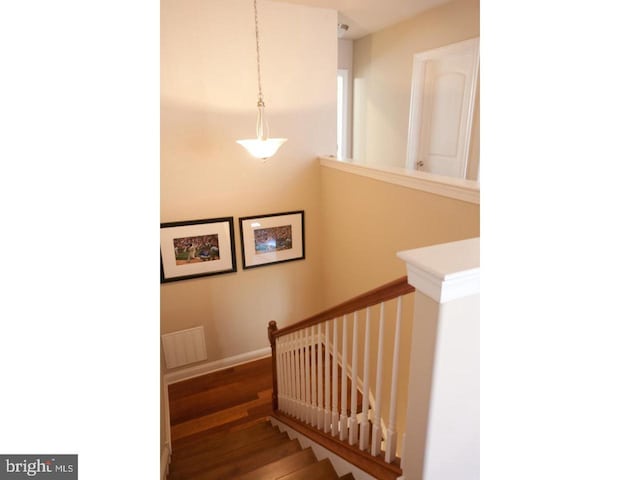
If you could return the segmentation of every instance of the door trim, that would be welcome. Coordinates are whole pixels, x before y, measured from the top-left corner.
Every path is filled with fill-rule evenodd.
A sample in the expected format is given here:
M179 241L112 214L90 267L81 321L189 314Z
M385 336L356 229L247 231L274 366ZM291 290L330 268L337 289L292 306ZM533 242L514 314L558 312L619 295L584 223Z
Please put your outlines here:
M475 102L477 79L479 67L479 36L471 39L419 53L414 54L411 92L407 148L406 169L415 170L418 159L418 155L424 94L424 84L427 62L456 53L471 52L474 56L472 78L472 85L468 110L466 129L467 133L464 143L463 157L468 161L470 139Z

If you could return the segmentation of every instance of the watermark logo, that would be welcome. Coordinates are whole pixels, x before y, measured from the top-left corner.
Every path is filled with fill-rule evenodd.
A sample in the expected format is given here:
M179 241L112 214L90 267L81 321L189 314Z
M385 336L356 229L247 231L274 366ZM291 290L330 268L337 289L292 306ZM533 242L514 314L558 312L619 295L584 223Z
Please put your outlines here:
M0 480L35 479L58 480L78 480L78 454L50 455L0 455Z

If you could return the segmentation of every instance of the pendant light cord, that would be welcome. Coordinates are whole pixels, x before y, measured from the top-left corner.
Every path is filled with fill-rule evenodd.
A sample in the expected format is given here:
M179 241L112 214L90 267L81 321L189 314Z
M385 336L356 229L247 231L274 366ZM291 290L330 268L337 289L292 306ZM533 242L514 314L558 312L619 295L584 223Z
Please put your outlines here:
M263 99L261 81L260 49L259 40L258 17L257 8L257 0L254 0L254 6L255 28L256 43L257 63L258 87L258 107L265 107Z

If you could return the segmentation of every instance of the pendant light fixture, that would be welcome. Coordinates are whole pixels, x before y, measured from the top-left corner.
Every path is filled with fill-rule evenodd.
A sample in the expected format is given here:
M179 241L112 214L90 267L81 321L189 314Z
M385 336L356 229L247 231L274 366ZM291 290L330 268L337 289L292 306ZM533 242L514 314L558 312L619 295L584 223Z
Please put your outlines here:
M249 139L237 140L237 142L245 148L252 156L265 160L275 154L278 150L287 140L286 138L269 138L269 128L264 112L265 106L263 98L261 80L260 50L258 25L257 0L254 0L255 33L256 39L257 65L258 87L258 101L257 103L258 111L256 127L256 139Z

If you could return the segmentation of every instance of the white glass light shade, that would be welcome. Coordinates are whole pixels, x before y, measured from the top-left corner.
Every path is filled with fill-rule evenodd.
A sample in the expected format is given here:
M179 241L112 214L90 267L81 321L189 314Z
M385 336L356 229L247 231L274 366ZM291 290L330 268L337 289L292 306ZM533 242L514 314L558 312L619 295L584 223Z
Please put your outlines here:
M287 140L286 138L268 138L269 132L269 127L264 112L264 103L259 99L258 106L258 112L256 124L256 138L252 139L236 140L241 145L253 156L257 158L266 159L274 155L278 150Z
M241 145L254 157L264 159L271 158L278 150L287 140L286 138L271 138L263 139L256 138L252 139L236 140Z

